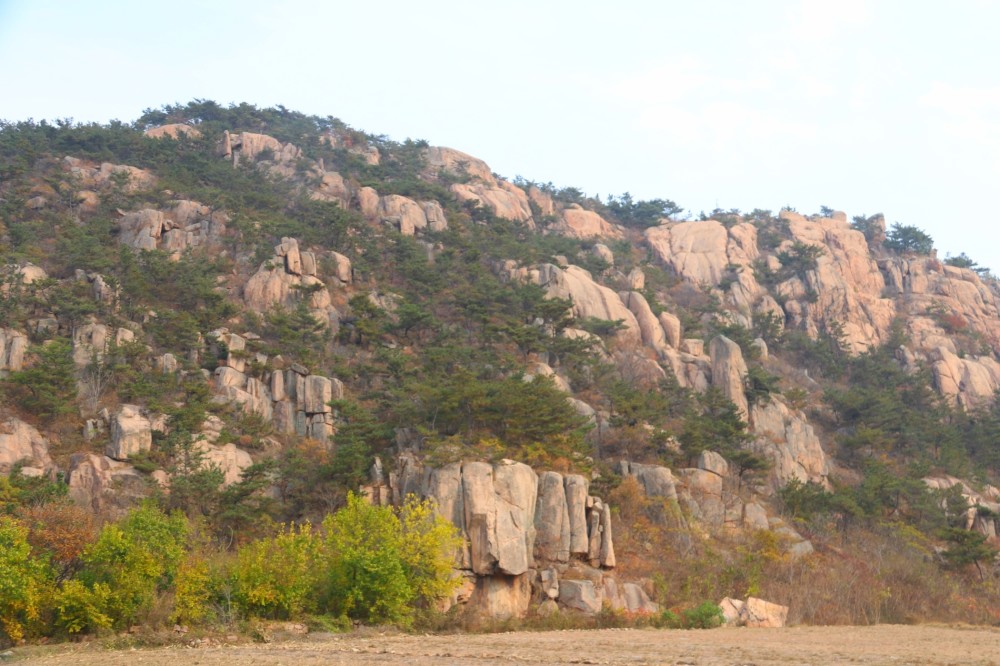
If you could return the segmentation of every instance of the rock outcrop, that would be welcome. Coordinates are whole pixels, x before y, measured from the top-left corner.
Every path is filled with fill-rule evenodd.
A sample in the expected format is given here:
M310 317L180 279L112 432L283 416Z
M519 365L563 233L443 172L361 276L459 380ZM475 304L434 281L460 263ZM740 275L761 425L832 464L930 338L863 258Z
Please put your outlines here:
M749 414L749 408L745 390L745 380L748 370L739 345L722 335L714 337L710 345L710 353L712 361L712 386L719 389L727 398L735 404L742 417L746 420Z
M497 217L528 223L533 227L534 223L528 197L521 189L505 181L500 181L497 186L480 183L471 183L467 184L457 183L450 186L450 190L459 201L475 203L488 209Z
M120 461L126 461L137 454L149 451L152 445L152 428L150 420L143 414L141 408L135 405L122 404L112 417L110 429L111 438L106 451L107 457Z
M255 414L272 423L276 432L283 434L297 434L327 443L334 432L334 414L329 402L344 398L344 385L339 379L310 374L306 368L295 364L287 368L274 368L261 379L247 376L243 351L247 341L242 337L224 330L212 332L209 337L225 347L229 351L213 375L216 402L239 405L245 412Z
M218 243L226 233L226 226L229 220L228 215L194 201L181 200L173 202L167 210L143 209L127 213L118 221L120 243L139 250L164 250L176 259L186 250Z
M133 507L137 501L149 494L150 486L147 478L129 464L104 456L87 453L78 453L71 456L67 479L69 497L77 504L100 514L113 516L123 514Z
M615 239L622 238L623 234L621 229L607 221L595 212L586 210L577 204L572 204L560 212L558 222L548 227L549 232L561 234L573 238L585 239L596 238L610 238Z
M1000 535L1000 489L990 485L984 486L981 491L974 490L969 483L955 477L943 474L924 478L924 482L931 491L937 493L940 499L942 508L949 509L946 496L949 491L953 493L956 488L968 507L965 512L963 529L977 531L990 539Z
M805 482L810 481L828 486L829 464L820 441L813 428L802 414L792 410L778 397L773 397L767 404L753 406L749 421L757 438L756 449L774 463L771 472L774 488L779 487L793 479Z
M596 283L589 272L577 266L571 265L564 269L552 264L543 264L528 273L528 278L543 287L550 297L571 299L573 303L573 313L577 318L584 319L589 317L611 321L621 321L624 328L615 335L626 343L639 343L642 339L642 334L636 317L626 306L614 291Z
M25 356L28 348L28 339L26 334L16 330L5 328L0 328L0 377L6 376L7 372L15 372L23 369Z
M378 216L382 222L390 225L399 230L402 235L412 236L418 231L425 229L435 232L447 230L447 221L443 210L439 203L435 201L418 202L400 195L388 195L380 198L378 206Z
M48 441L36 428L14 417L11 417L0 423L0 473L7 474L16 463L23 463L22 473L30 475L39 475L52 468L53 464L48 451Z
M430 176L437 176L444 172L455 176L466 177L486 184L497 185L497 180L490 168L484 161L457 150L445 147L430 147L423 151Z
M756 229L753 225L744 223L727 230L720 222L713 220L706 221L670 223L648 229L645 233L646 242L653 251L655 257L684 279L702 285L717 286L728 273L728 266L750 266L758 256L756 241Z
M127 193L134 193L152 188L156 182L155 176L148 171L129 165L117 165L109 163L102 163L98 165L67 155L63 161L64 168L74 180L76 185L80 187L85 191L102 190L118 188Z
M262 160L274 163L278 165L288 165L294 163L302 154L301 149L290 143L283 144L273 137L263 134L247 132L231 133L227 130L219 144L218 149L220 155L233 161L233 165L237 166L241 161L255 161ZM281 175L289 175L285 170L278 170Z
M545 472L538 476L529 466L507 460L494 464L479 462L454 463L438 468L425 467L410 455L400 457L396 472L390 475L388 486L373 485L364 490L371 501L401 503L410 495L433 500L439 514L459 528L466 542L457 564L465 575L474 575L475 590L467 603L473 610L496 617L521 617L527 612L533 584L544 594L570 608L580 606L572 595L563 598L561 572L569 567L602 583L605 571L616 565L609 505L588 494L588 483L582 476ZM586 598L597 603L578 609L594 613L602 607L604 585L593 585Z
M274 256L262 264L258 270L243 287L243 298L248 307L261 314L276 306L294 308L300 300L305 300L312 314L317 321L335 329L339 324L339 314L333 306L330 294L325 284L316 274L318 269L317 258L313 252L301 252L295 238L282 238L281 243L275 247ZM334 258L337 263L337 279L350 276L350 261L343 265L339 255Z
M93 361L100 360L112 344L121 345L134 340L135 336L134 332L127 328L114 329L106 325L92 321L76 328L73 334L73 360L78 369L84 368Z
M144 134L151 138L166 138L177 139L183 136L190 136L195 137L200 136L200 132L196 127L182 123L173 123L147 129Z
M778 294L786 298L785 308L790 326L803 328L813 335L839 325L843 332L843 339L852 353L859 353L879 344L885 340L896 312L895 304L891 299L883 298L885 282L877 264L871 255L864 235L850 226L846 219L828 218L809 218L784 210L780 217L787 222L794 242L821 247L822 252L816 259L816 267L804 276L794 277L777 287Z

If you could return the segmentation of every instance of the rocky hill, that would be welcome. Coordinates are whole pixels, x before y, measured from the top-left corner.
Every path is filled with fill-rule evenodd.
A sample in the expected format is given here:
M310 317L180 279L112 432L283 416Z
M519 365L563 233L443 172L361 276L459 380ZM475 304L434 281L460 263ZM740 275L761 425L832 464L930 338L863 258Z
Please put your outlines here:
M592 199L575 189L498 176L485 162L457 150L365 134L339 122L280 110L194 102L148 112L132 125L7 124L0 128L0 417L0 505L15 515L64 495L102 520L118 520L145 498L205 521L207 533L231 546L273 533L275 522L321 520L355 490L377 506L401 506L409 495L430 499L463 536L455 567L463 582L441 606L502 619L571 609L595 615L604 607L641 616L704 599L768 596L801 622L855 622L950 617L981 621L997 601L995 583L986 584L1000 511L997 389L1000 385L1000 284L965 255L942 262L921 230L865 215L716 211L693 219L670 200ZM732 618L767 625L788 612L755 600L722 604Z

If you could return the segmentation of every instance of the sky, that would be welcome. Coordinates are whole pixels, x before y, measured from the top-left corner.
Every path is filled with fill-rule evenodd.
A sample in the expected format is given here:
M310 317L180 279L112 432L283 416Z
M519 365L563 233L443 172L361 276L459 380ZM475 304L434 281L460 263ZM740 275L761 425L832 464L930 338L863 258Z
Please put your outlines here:
M996 210L1000 165L1000 0L851 0L545 1L491 3L429 0L230 1L150 3L112 0L0 0L1 118L8 120L72 118L78 121L134 120L144 109L199 99L284 107L312 114L337 117L358 129L400 140L412 138L455 148L485 160L499 174L578 188L591 195L630 193L636 198L667 198L689 211L793 207L804 214L826 206L854 215L884 212L887 221L916 226L933 235L941 257L963 253L1000 273L1000 234Z

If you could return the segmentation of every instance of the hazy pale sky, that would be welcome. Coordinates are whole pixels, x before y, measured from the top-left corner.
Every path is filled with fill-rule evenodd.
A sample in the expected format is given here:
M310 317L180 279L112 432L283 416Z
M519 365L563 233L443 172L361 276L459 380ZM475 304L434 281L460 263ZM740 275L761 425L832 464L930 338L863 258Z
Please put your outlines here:
M1000 2L984 0L925 0L591 1L475 2L356 0L260 2L255 0L152 3L112 0L0 0L1 119L73 118L80 121L134 120L145 108L197 98L284 106L307 113L336 116L354 127L400 140L410 137L456 148L486 160L497 173L579 188L591 195L629 191L638 198L671 198L689 211L793 207L808 214L825 205L854 214L884 212L888 221L916 225L933 235L941 257L963 251L1000 273L1000 238L995 201L1000 177Z

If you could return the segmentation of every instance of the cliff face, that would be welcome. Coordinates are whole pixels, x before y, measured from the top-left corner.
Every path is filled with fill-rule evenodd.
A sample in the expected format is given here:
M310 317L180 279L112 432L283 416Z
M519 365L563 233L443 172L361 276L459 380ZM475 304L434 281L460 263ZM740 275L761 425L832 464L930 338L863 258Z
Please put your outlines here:
M477 368L480 375L547 377L588 424L595 457L560 461L560 473L512 461L433 464L422 461L424 440L458 437L458 427L429 436L413 423L395 421L394 471L365 487L373 502L400 504L408 494L435 500L439 513L460 529L467 543L457 567L468 583L456 599L498 616L523 616L534 597L594 613L604 602L636 612L655 608L642 587L617 580L612 506L588 490L601 474L563 473L574 465L606 465L617 478L634 478L646 494L677 506L684 528L771 529L769 497L792 479L829 488L838 464L832 431L800 398L752 391L762 370L778 372L815 397L823 387L755 332L796 332L814 340L831 335L854 357L901 339L893 354L908 373L927 369L945 403L966 411L989 403L1000 386L1000 289L996 281L923 255L893 253L883 248L884 227L867 237L841 214L808 217L784 210L777 218L724 215L699 221L662 219L649 228L627 227L611 208L556 189L497 177L484 161L449 148L415 145L389 147L336 128L291 141L233 126L213 135L184 123L148 129L147 138L210 161L210 183L247 173L282 196L277 203L245 193L205 204L191 192L166 190L154 159L139 166L57 155L18 185L25 218L40 225L47 215L65 215L78 227L111 222L103 242L181 262L226 262L191 312L194 330L151 335L179 315L128 292L127 273L108 261L73 264L73 252L40 267L17 255L5 268L0 287L11 298L37 283L82 294L81 317L41 291L0 326L0 378L33 366L29 341L64 335L73 343L83 444L60 458L49 454L60 434L30 425L31 413L7 414L0 430L0 472L23 460L22 474L53 477L64 471L72 499L98 511L119 512L154 486L169 493L170 473L147 468L171 430L161 405L128 402L95 384L92 369L128 346L166 381L200 383L223 420L212 416L190 432L205 467L218 467L226 486L239 482L244 469L304 440L335 454L330 438L350 421L339 411L342 400L363 400L406 378L438 333L480 335L491 359ZM629 416L599 378L611 372L629 389L652 394L674 385L701 397L718 390L749 430L739 446L767 460L767 472L748 481L707 442L687 466L629 459L629 438L662 436L657 455L678 459L678 432ZM497 302L512 303L535 294L568 301L568 312L513 323L453 306L453 292L475 286ZM495 286L433 282L411 286L412 264L454 266L480 262ZM493 247L469 247L473 229L514 225ZM210 326L194 315L208 301L228 304ZM577 345L598 359L582 370L565 359ZM965 488L969 502L992 509L996 497ZM249 419L267 434L261 438L232 436ZM967 527L995 535L993 520L972 518ZM386 399L381 416L397 420L406 410ZM932 476L931 487L953 487L961 482ZM812 548L795 533L796 554ZM618 460L600 459L613 441ZM449 357L440 363L456 371L463 362ZM421 330L434 316L438 330Z

